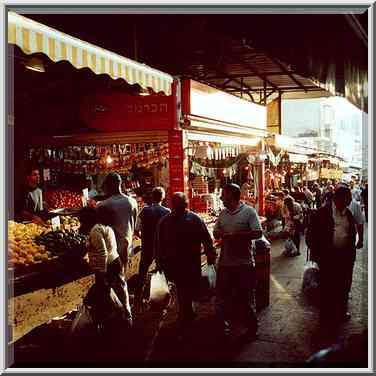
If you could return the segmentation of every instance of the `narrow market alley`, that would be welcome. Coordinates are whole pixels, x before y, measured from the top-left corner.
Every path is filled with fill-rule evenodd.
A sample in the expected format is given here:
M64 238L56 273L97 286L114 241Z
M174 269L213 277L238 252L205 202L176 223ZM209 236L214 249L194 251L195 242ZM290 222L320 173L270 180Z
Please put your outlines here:
M257 337L253 342L243 344L237 340L236 332L232 341L226 345L222 343L216 326L214 298L197 304L197 317L189 331L182 339L178 339L175 324L177 306L173 304L163 312L147 311L135 318L134 329L122 333L117 326L107 341L90 340L82 343L72 342L68 334L74 314L35 329L16 343L14 347L14 367L58 366L63 367L152 367L209 367L213 368L240 367L307 367L306 360L313 354L319 350L340 342L345 345L346 352L334 366L341 367L367 367L368 302L367 297L368 286L367 277L367 226L364 249L358 251L349 306L352 318L331 332L319 326L317 305L302 294L301 286L306 254L305 243L301 256L289 258L281 255L283 248L283 240L273 241L271 252L271 278L270 305L259 312L259 329Z

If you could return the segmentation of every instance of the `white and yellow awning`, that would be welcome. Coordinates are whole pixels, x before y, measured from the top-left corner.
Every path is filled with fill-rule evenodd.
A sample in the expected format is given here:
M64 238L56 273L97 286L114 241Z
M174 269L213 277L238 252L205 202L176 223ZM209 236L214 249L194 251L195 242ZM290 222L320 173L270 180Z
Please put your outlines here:
M97 74L107 74L114 79L122 78L130 84L138 84L145 89L149 87L153 89L156 93L162 91L167 95L171 95L171 85L173 80L172 76L96 46L53 29L44 25L12 12L8 12L8 43L18 45L26 54L41 53L46 54L52 61L56 62L64 60L69 61L72 65L78 69L87 67Z

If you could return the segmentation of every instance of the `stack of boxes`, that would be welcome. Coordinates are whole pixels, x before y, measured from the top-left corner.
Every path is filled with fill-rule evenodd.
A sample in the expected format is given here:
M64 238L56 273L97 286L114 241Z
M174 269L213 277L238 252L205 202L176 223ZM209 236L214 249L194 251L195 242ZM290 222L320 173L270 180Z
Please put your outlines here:
M190 208L191 210L196 212L207 213L209 209L209 202L206 200L204 200L203 195L207 195L209 191L208 188L208 184L204 177L200 176L197 176L193 179L192 184L192 197L190 201Z

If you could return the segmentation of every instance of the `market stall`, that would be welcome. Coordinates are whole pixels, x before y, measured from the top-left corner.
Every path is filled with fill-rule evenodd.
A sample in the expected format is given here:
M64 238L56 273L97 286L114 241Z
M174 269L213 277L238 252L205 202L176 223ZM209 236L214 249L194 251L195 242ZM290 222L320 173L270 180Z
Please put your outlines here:
M11 342L15 341L37 326L77 307L93 282L93 276L84 257L86 241L78 232L79 223L74 216L82 206L86 206L90 188L96 191L95 200L101 200L101 181L107 172L117 170L123 175L125 191L136 196L143 196L149 186L160 185L168 187L168 129L174 128L173 111L175 104L171 76L108 51L64 34L14 13L8 12L8 44L10 57L14 58L12 67L15 71L15 95L11 110L9 127L15 149L12 165L19 170L15 180L10 182L10 190L16 200L23 172L23 167L28 162L40 170L43 193L53 219L41 226L30 223L18 223L14 221L17 215L11 201L8 226L9 279L8 322ZM140 253L136 251L127 268L127 279L137 273ZM133 250L139 250L140 240L134 239ZM88 176L93 183L93 187L86 186Z
M220 191L225 183L233 182L242 187L242 200L257 208L260 215L264 215L264 173L263 138L266 134L266 109L262 106L241 100L218 90L191 80L182 80L181 85L182 111L180 115L180 122L182 129L179 136L181 140L180 156L183 160L183 168L175 178L180 184L180 189L188 193L191 200L192 208L198 212L218 212Z
M321 157L320 160L320 170L319 177L321 181L325 183L329 181L337 181L341 179L343 174L343 171L340 166L340 162L339 158L331 157Z

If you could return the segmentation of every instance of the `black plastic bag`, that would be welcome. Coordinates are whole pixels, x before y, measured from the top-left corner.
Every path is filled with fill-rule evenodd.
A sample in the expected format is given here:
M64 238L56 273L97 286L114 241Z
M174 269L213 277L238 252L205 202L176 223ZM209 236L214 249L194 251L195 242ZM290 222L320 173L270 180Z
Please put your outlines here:
M121 317L124 311L122 303L119 300L112 288L107 285L100 283L95 283L89 290L82 303L71 326L71 331L72 335L87 336L85 337L102 333L105 326L113 320Z

